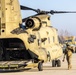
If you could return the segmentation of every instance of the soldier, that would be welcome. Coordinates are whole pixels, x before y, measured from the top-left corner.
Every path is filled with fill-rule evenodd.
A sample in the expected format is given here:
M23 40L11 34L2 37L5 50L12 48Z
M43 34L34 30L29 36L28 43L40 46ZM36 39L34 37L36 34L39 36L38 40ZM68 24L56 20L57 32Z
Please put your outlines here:
M66 48L64 52L63 63L66 55L66 59L68 64L68 70L72 68L71 61L73 51L73 47L69 46L71 45L67 43L66 46Z

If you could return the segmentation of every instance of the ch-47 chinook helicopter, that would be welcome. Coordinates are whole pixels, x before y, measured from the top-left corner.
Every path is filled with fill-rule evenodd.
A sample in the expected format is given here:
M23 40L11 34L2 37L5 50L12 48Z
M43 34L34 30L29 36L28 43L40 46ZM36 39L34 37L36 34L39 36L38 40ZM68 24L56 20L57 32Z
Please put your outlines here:
M48 11L41 11L39 8L38 10L30 8L25 6L19 5L19 4L18 0L0 0L0 70L6 71L9 70L18 70L26 68L29 68L38 67L38 70L41 71L43 70L43 63L48 61L52 61L52 65L53 67L57 66L60 67L61 65L60 60L58 59L62 54L62 49L59 43L58 38L57 29L52 26L51 27L50 20L50 16L48 14L65 13L76 13L76 12L57 11L52 11L54 10ZM32 10L36 12L38 13L36 14L23 19L21 18L21 14L20 10ZM22 24L25 23L25 25Z

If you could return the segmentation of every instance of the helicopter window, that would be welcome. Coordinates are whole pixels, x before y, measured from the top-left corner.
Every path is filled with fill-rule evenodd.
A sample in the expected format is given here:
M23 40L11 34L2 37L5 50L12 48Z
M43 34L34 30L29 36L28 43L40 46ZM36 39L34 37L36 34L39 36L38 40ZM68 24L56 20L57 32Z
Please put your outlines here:
M48 20L50 20L50 17L48 17Z
M39 38L38 41L38 46L39 46L41 42Z
M53 35L53 42L55 42L55 37Z
M50 38L48 36L48 41L50 44Z

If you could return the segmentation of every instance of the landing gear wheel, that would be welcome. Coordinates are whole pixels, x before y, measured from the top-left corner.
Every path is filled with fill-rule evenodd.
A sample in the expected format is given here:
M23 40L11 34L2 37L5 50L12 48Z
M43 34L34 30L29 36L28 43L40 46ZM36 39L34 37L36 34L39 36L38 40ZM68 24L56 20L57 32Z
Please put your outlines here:
M52 60L52 67L56 67L56 61L54 60Z
M44 63L40 62L38 64L38 69L39 71L43 71L43 64Z
M58 59L56 63L57 65L57 67L61 67L61 61Z

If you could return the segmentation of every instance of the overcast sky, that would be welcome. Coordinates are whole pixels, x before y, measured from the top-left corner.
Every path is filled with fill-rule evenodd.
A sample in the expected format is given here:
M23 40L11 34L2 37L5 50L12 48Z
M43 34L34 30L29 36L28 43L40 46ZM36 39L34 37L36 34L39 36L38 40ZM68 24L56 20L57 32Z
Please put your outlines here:
M76 11L76 0L19 0L20 4L23 5L36 9L47 10L48 11L52 10L61 11ZM64 30L64 31L67 30L69 32L71 32L69 33L76 36L76 14L75 13L73 14L60 14L50 15L51 17L52 26L53 26L59 30L59 31ZM29 16L33 14L35 14L35 12L31 11L21 11L22 13L22 18Z

